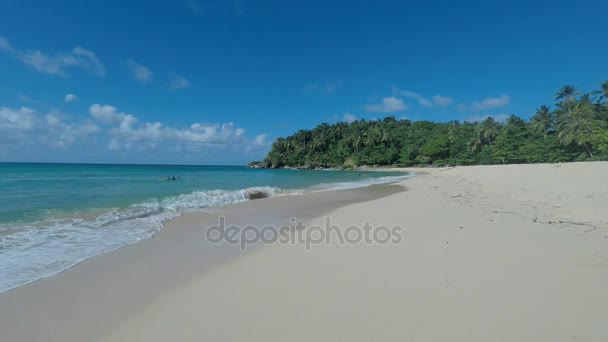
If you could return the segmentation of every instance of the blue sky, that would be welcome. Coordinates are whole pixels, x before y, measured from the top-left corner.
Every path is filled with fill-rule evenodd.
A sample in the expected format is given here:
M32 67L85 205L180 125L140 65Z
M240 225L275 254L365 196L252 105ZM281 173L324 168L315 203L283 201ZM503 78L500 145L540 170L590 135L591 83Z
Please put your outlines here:
M528 119L541 104L553 104L553 94L563 84L573 84L583 91L597 90L600 82L608 77L608 48L605 42L608 2L596 2L591 7L564 1L268 1L238 0L215 1L195 0L155 1L52 1L7 0L0 3L0 161L214 164L240 164L263 157L276 137L290 134L301 128L312 128L322 122L348 121L358 118L374 119L390 115L418 120L475 120L491 114L500 119L511 113Z

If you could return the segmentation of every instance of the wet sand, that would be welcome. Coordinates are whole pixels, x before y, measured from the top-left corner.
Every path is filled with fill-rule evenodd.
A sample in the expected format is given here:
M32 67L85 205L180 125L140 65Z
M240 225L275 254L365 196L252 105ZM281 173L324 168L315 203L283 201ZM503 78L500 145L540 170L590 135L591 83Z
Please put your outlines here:
M405 189L398 185L379 185L366 188L312 193L304 195L276 197L256 200L211 209L205 213L188 213L166 223L165 228L153 237L108 253L96 256L58 274L0 294L0 341L94 341L143 309L161 295L211 270L236 258L246 257L247 252L242 252L238 246L212 244L206 240L204 232L206 228L217 224L220 216L224 216L227 223L241 226L252 225L289 225L291 216L301 220L320 216L338 207L386 196Z

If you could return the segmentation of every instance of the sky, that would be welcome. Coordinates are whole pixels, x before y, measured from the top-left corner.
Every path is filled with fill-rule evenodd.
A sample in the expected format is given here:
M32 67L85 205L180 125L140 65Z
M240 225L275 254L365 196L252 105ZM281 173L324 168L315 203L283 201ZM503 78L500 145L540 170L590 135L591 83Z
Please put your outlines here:
M380 119L388 115L415 120L450 121L476 121L492 115L500 121L512 114L528 119L541 104L554 105L553 95L561 85L572 84L584 92L594 91L608 76L608 46L606 42L608 2L595 2L592 7L566 1L341 1L248 0L52 1L6 0L0 2L0 161L45 162L189 164L240 165L263 158L276 138L326 122Z

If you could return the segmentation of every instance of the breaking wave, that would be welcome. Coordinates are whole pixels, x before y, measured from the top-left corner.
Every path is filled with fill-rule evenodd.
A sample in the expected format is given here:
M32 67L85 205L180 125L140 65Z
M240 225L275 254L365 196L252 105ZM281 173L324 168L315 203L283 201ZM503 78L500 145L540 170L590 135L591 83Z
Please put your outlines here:
M255 187L238 190L201 190L175 196L144 201L124 208L94 208L78 211L65 212L49 211L44 220L26 223L8 223L0 224L0 267L0 292L5 291L60 272L93 256L114 250L123 246L151 237L163 227L163 222L176 217L185 212L205 210L207 208L269 197L300 194L310 191L317 191L353 188L397 181L407 177L382 177L371 179L363 179L358 182L321 184L308 189L288 190L272 187Z

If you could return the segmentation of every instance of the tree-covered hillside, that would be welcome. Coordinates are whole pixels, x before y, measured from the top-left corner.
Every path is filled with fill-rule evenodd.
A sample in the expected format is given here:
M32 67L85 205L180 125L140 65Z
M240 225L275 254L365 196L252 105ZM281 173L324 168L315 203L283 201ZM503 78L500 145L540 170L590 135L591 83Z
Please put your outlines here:
M286 138L277 138L263 163L265 167L355 167L359 165L390 165L394 164L411 165L454 165L561 162L608 159L608 80L601 85L601 90L581 95L573 86L563 86L555 96L557 103L551 107L542 104L530 120L526 121L515 115L510 116L505 123L500 123L489 117L482 122L472 123L455 121L444 123L425 121L396 120L393 116L377 121L358 120L351 123L339 122L332 125L324 123L311 130L301 130Z

